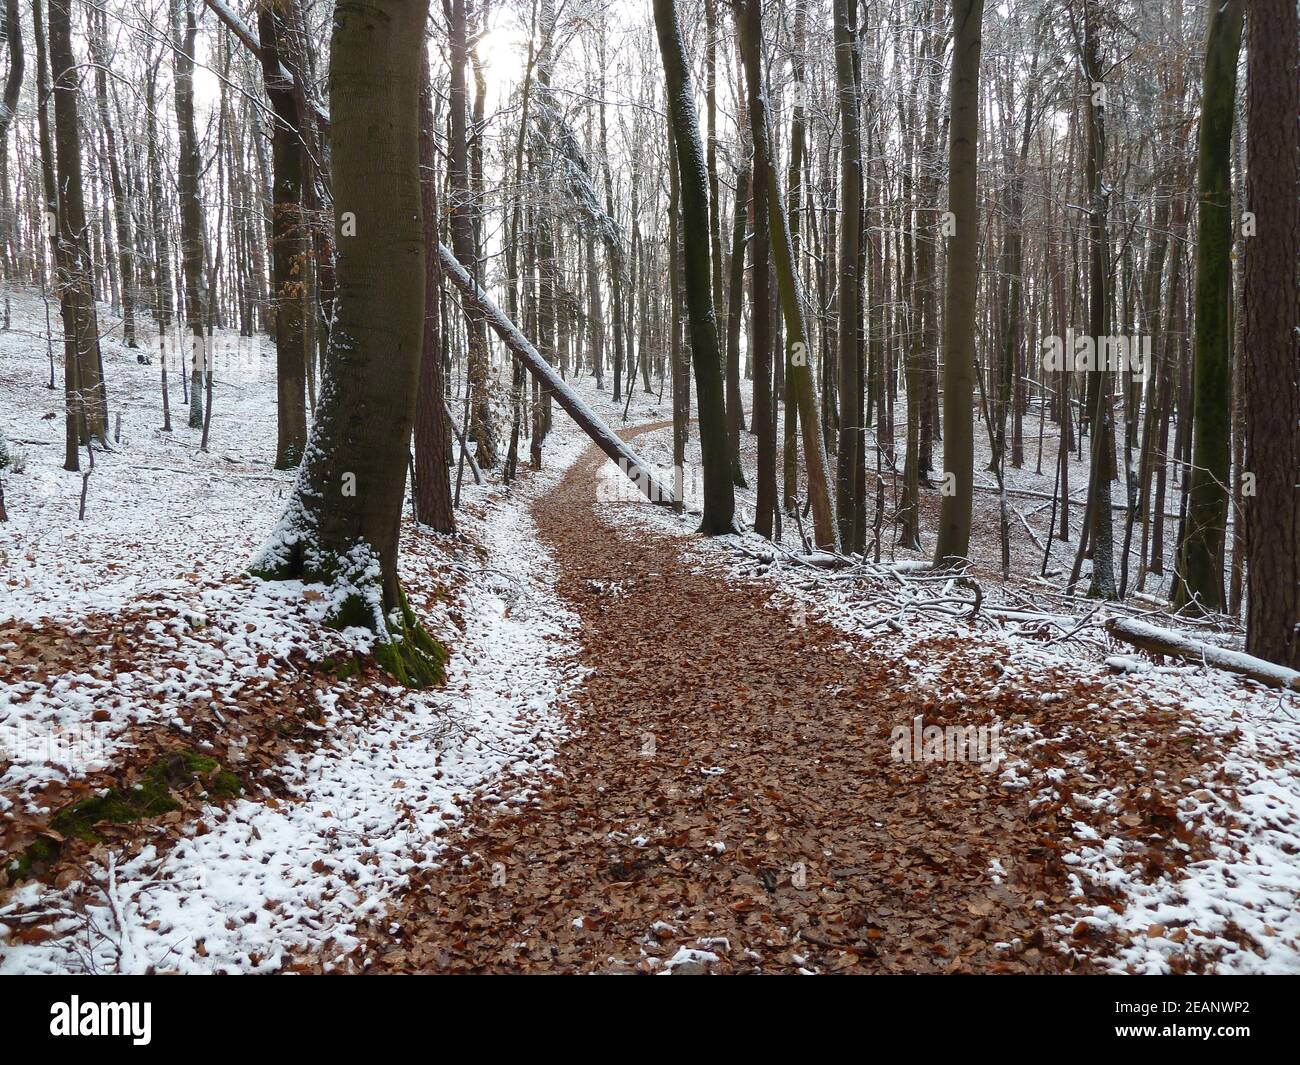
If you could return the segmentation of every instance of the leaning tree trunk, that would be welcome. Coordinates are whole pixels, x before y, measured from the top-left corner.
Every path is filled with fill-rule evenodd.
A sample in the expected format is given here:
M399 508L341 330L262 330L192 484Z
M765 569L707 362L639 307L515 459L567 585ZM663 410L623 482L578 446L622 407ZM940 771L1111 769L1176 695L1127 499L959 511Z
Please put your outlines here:
M953 0L953 56L951 73L949 147L949 218L955 227L948 248L944 322L943 415L944 453L943 490L935 558L936 565L964 564L969 554L973 500L973 384L978 262L977 154L979 131L979 75L982 40L981 29L984 0Z
M707 535L735 532L731 454L729 448L711 256L709 185L703 147L697 123L689 64L681 34L674 0L654 0L654 14L667 85L667 99L676 150L681 208L681 241L685 272L685 295L698 404L698 420L703 464L704 496L700 530Z
M1232 272L1231 145L1244 0L1210 0L1198 156L1198 234L1196 257L1192 432L1193 451L1186 519L1174 584L1174 604L1179 608L1193 603L1199 610L1218 611L1223 607L1222 557L1229 495L1231 420L1231 332Z
M261 576L325 581L336 589L332 623L367 627L377 635L376 657L404 683L419 686L441 680L445 651L424 632L407 603L397 572L399 530L422 351L426 262L421 215L419 156L421 67L428 4L414 0L342 0L335 8L330 76L333 186L337 220L355 216L355 229L339 227L334 326L327 349L324 387L295 490L281 523L252 566Z
M9 64L2 98L0 98L0 150L6 146L8 130L16 113L21 89L24 70L24 51L18 0L5 0L5 7L2 14L4 35L9 49Z
M292 469L300 462L307 437L305 404L307 351L306 337L308 242L303 203L304 150L301 133L303 118L298 103L298 95L282 61L286 54L285 0L263 0L258 11L260 53L265 89L274 114L272 142L272 290L277 358L277 441L275 468Z
M1297 10L1293 0L1253 0L1248 17L1247 205L1256 217L1256 233L1245 241L1245 338L1244 391L1246 436L1245 469L1254 475L1255 495L1246 502L1248 569L1247 652L1276 663L1300 669L1300 495L1296 488L1296 472L1300 467L1300 382L1296 381L1300 358L1300 203L1295 192L1300 139L1296 118L1300 105Z

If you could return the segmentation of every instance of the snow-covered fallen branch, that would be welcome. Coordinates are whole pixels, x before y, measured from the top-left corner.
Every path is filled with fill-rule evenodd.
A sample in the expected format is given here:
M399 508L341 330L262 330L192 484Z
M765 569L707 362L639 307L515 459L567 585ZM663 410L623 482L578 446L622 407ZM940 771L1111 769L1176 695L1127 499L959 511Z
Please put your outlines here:
M439 242L438 251L443 270L464 300L474 307L505 344L512 354L541 384L602 451L655 503L670 506L675 502L672 492L653 478L650 464L643 461L575 391L568 385L484 290L480 288L447 247Z
M1196 640L1175 631L1156 627L1131 618L1112 618L1106 622L1106 631L1114 637L1148 652L1178 657L1246 676L1270 687L1300 691L1300 672L1249 655Z

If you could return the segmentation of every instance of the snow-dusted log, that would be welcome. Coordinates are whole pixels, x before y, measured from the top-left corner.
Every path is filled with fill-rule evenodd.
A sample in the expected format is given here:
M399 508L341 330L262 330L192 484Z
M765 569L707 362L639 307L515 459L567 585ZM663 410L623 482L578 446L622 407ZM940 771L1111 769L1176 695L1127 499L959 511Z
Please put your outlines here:
M1141 621L1129 618L1112 618L1106 622L1106 631L1112 636L1148 652L1178 657L1243 675L1270 687L1300 691L1300 672L1239 652L1214 646L1191 638L1181 633L1153 626Z
M502 312L489 295L478 286L447 247L439 242L438 251L444 271L463 299L470 303L502 340L515 358L548 390L576 423L653 503L671 506L674 502L673 493L653 478L650 465L642 461L636 454L567 384L508 317Z

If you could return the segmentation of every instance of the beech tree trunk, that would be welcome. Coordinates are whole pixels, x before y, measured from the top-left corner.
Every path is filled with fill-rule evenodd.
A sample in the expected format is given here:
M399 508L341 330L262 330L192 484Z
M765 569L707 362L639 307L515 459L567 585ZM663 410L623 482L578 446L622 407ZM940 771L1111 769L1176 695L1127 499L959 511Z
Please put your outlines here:
M1236 78L1245 0L1210 0L1198 156L1198 179L1193 390L1193 443L1186 520L1178 557L1173 600L1176 607L1193 605L1204 611L1220 611L1224 606L1222 558L1229 496L1231 421L1232 270L1231 147L1236 95Z
M377 656L403 682L421 686L441 679L444 651L422 631L402 592L397 569L399 532L424 335L426 265L420 189L420 90L427 4L418 0L341 0L335 8L329 81L337 247L335 322L327 348L324 385L299 478L282 522L253 565L265 576L322 580L339 589L334 623L369 627L378 635ZM353 214L355 233L338 222Z
M308 282L308 239L302 205L303 195L304 151L300 129L303 121L293 83L286 77L282 59L285 54L285 0L262 0L258 10L261 60L265 89L274 113L272 144L272 298L274 309L277 358L277 469L291 469L300 462L306 442L306 323Z
M704 498L700 531L707 535L735 532L734 497L717 318L714 302L708 172L696 116L689 65L678 21L675 0L654 0L654 14L667 85L667 99L674 137L681 204L681 241L685 272L685 297L698 406L698 421L703 464Z
M452 533L456 527L450 483L448 451L450 428L445 397L445 382L439 308L440 301L441 271L437 255L432 252L438 241L437 182L433 96L426 52L423 65L421 92L420 170L422 219L426 262L423 328L419 383L414 428L414 495L417 520L439 532Z
M208 293L205 275L206 243L203 205L200 196L199 178L201 163L195 125L193 93L194 52L197 30L194 10L185 0L172 0L172 15L176 46L174 52L174 87L178 134L178 194L180 202L182 268L184 277L186 330L189 339L190 377L190 404L188 425L192 428L202 428L204 423L203 378L210 367L203 328L208 316Z
M53 77L53 95L57 157L58 242L60 251L56 257L65 339L65 379L70 417L77 431L69 434L69 449L64 468L77 470L76 439L85 445L93 439L107 445L107 404L93 282L94 272L84 199L81 149L77 97L82 67L78 64L72 48L70 0L52 0L49 13L49 56Z
M1300 204L1295 187L1300 141L1296 118L1300 105L1297 9L1293 0L1252 0L1248 20L1247 209L1255 215L1255 234L1245 239L1245 349L1244 372L1245 472L1254 479L1254 495L1246 499L1247 572L1246 649L1252 655L1300 670L1300 498L1295 481L1300 462L1300 279Z
M973 388L978 270L978 227L977 182L979 122L979 75L982 40L981 31L984 0L953 0L953 53L951 74L949 144L949 191L948 210L955 229L949 241L946 278L943 350L943 415L944 459L941 507L934 564L942 566L964 564L969 555L973 501Z

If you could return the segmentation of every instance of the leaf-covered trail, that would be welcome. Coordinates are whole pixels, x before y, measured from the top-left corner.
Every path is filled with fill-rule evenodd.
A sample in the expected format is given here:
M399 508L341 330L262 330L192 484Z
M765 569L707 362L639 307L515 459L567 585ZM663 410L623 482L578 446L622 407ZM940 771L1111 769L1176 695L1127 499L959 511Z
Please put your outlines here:
M558 591L582 619L582 659L591 672L573 700L579 736L560 747L555 768L528 801L507 806L490 794L471 808L439 865L416 880L405 904L366 935L372 967L392 971L658 971L709 967L717 971L1055 971L1080 965L1045 943L1069 893L1051 811L1031 813L1025 791L1005 789L976 763L907 764L890 758L889 731L924 711L934 721L935 703L899 688L898 670L863 642L769 604L762 589L693 571L667 536L639 530L634 538L603 520L594 485L601 458L592 450L576 463L558 489L534 505L534 518L561 571ZM999 672L976 654L963 654L953 684L992 689ZM1016 718L1015 693L1003 689L990 699L1008 720Z

